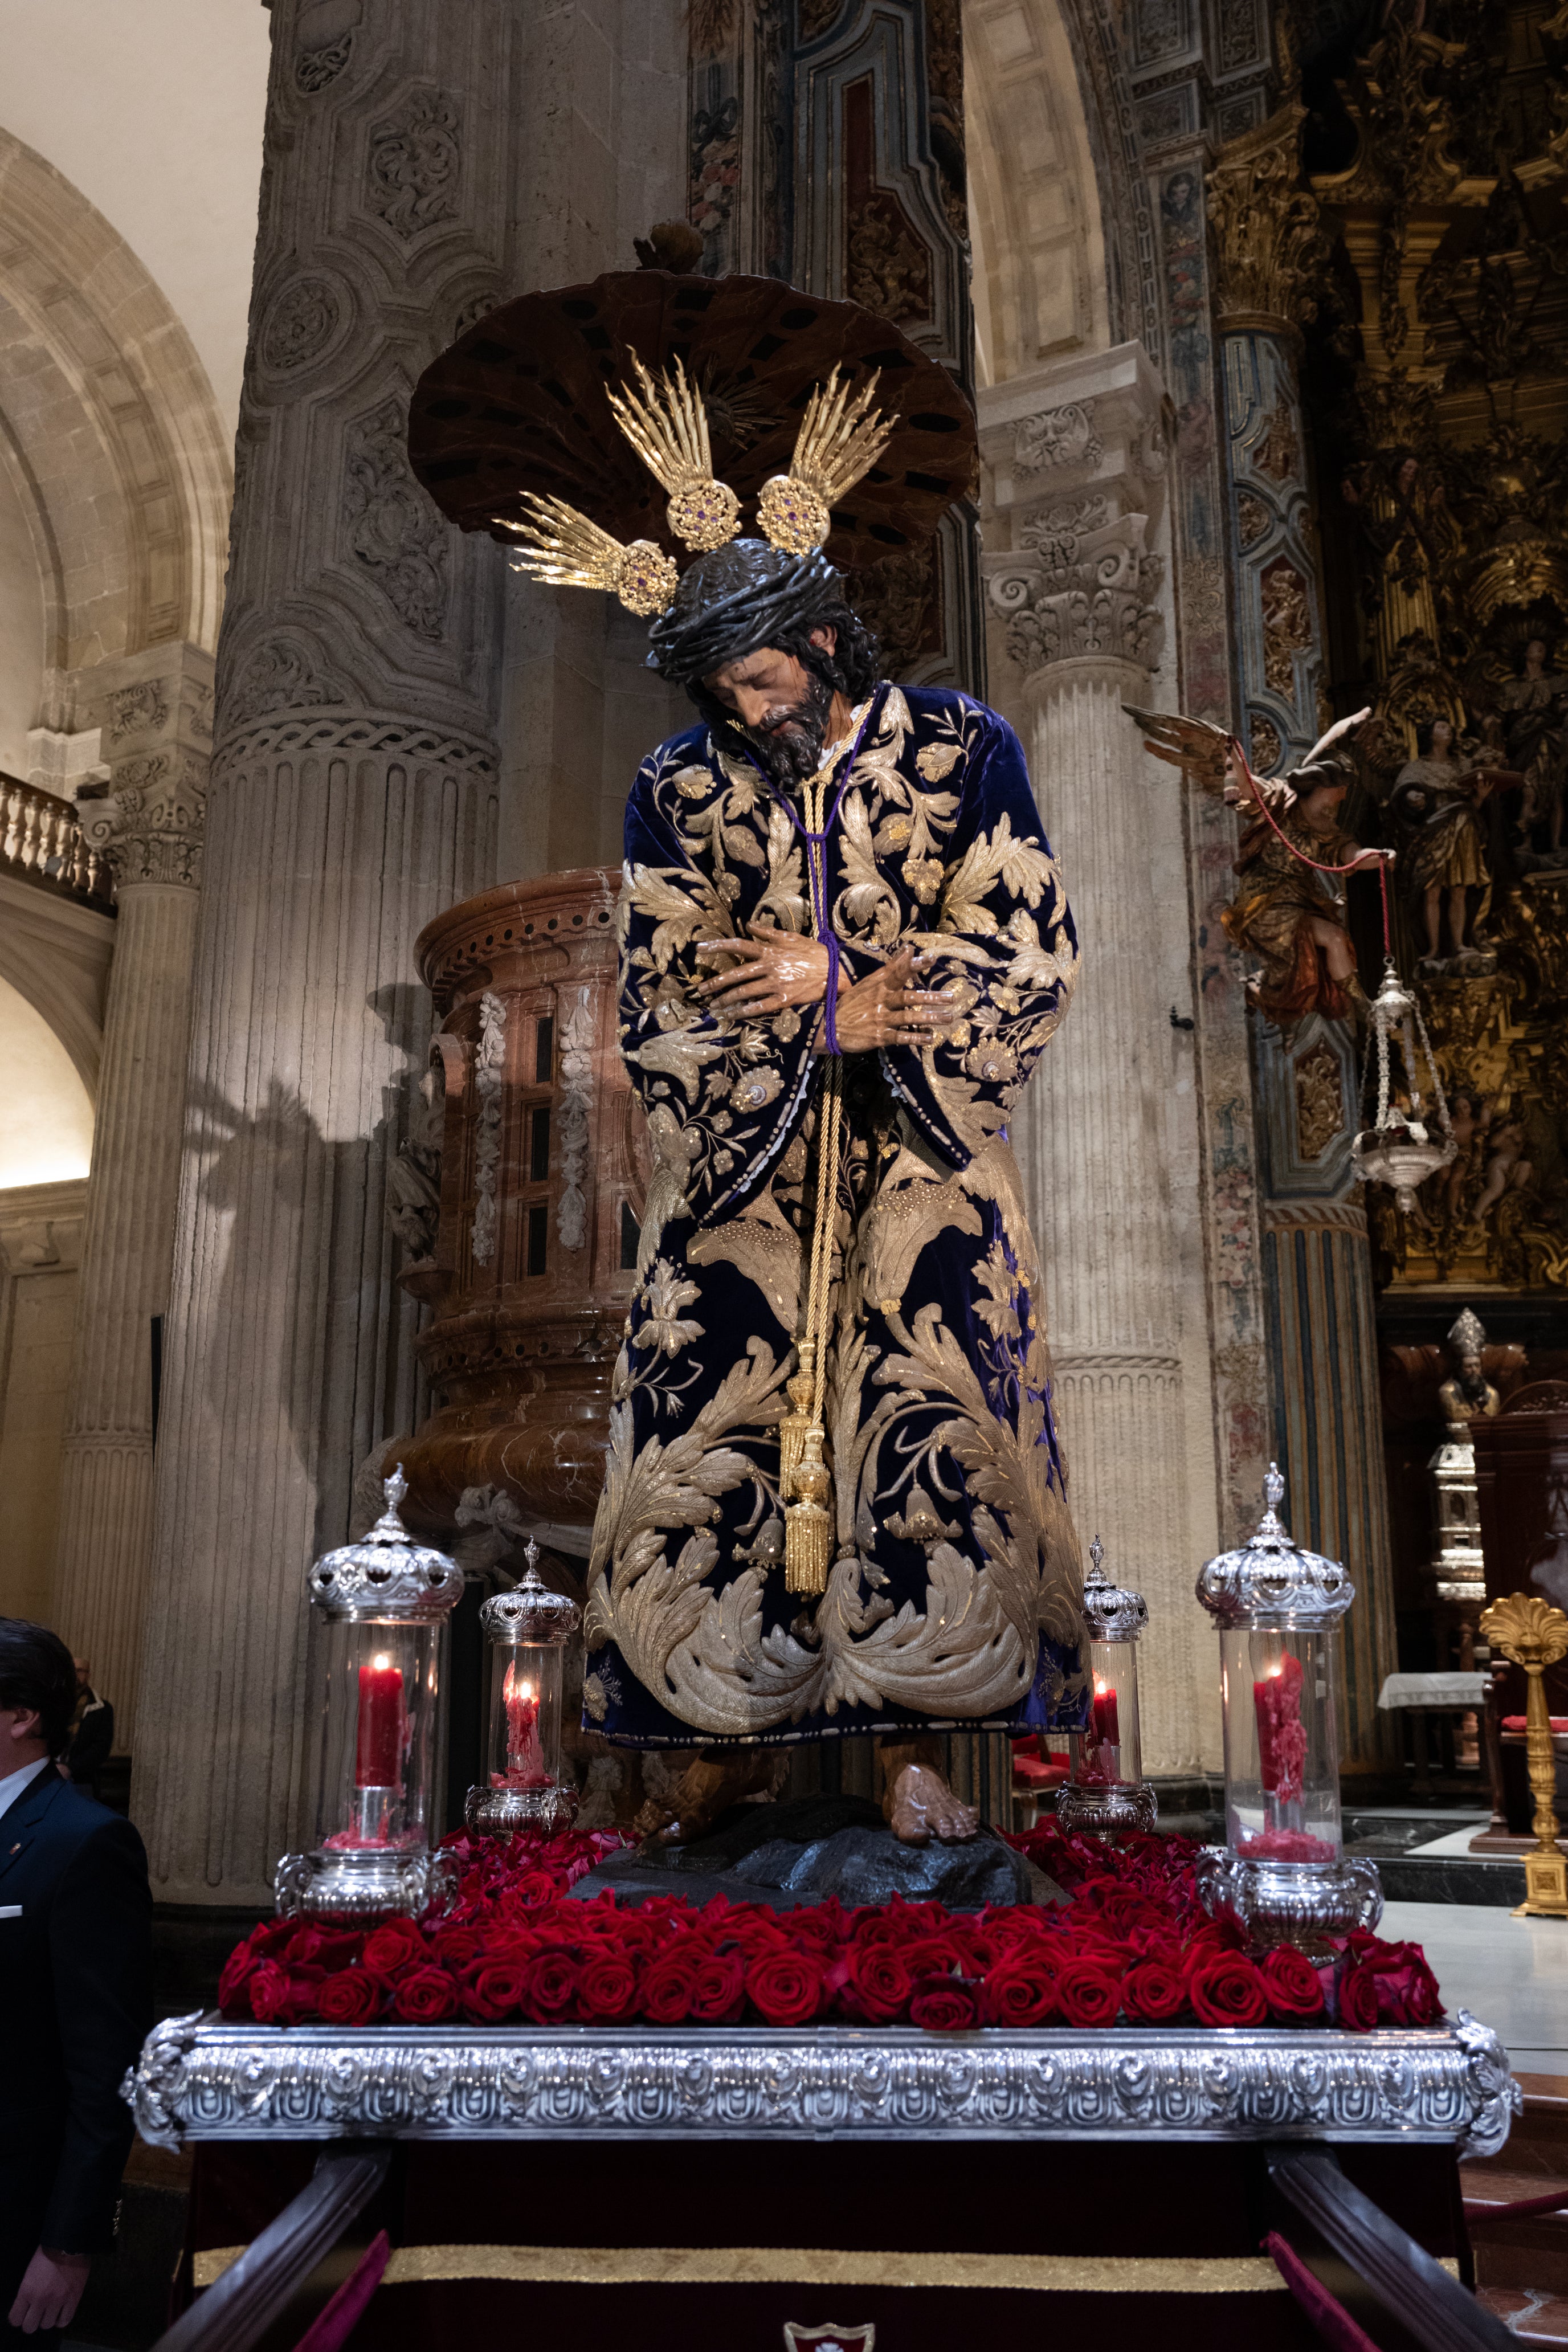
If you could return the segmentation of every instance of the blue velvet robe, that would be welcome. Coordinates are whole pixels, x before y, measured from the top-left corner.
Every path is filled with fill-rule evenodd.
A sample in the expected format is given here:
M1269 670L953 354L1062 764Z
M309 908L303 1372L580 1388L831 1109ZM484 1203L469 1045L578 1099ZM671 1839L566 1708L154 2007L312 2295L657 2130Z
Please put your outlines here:
M825 1416L839 1553L820 1601L785 1592L776 1436L804 1317L801 1244L816 1213L816 1105L824 1067L810 1011L750 1019L715 1010L692 992L714 969L697 946L757 920L811 934L804 847L780 793L704 726L665 742L640 769L627 805L621 928L621 1049L648 1118L656 1161L643 1222L639 1288L615 1375L607 1472L589 1567L584 1723L614 1741L643 1748L791 1740L878 1731L1078 1728L1086 1700L1081 1573L1053 1423L1039 1274L1005 1126L1010 1108L1068 1004L1079 964L1075 933L1016 737L1001 717L953 690L879 688L828 847L828 901L848 976L862 978L908 942L935 955L924 986L956 990L954 1022L929 1045L844 1056L845 1123Z

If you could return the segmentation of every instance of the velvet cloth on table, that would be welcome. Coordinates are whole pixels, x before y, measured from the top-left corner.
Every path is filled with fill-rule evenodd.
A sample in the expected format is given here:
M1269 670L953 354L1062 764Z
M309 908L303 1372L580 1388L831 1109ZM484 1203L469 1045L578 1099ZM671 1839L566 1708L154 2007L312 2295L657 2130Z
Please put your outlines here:
M831 777L826 898L846 981L859 981L910 944L933 957L919 985L955 991L953 1024L931 1044L843 1056L844 1124L824 1417L834 1478L837 1556L816 1610L784 1591L776 1424L788 1411L816 1197L817 1110L826 1066L810 1011L745 1019L700 999L701 942L758 922L809 937L814 926L798 799L792 807L750 760L740 730L690 729L646 761L628 800L622 925L622 1055L648 1115L655 1161L644 1213L639 1286L614 1383L608 1467L589 1567L584 1721L616 1742L643 1748L788 1740L910 1728L1073 1729L1085 1707L1080 1569L1053 1421L1040 1277L1005 1124L1067 1004L1078 971L1077 939L1016 735L997 715L955 691L882 687L855 716L853 768Z

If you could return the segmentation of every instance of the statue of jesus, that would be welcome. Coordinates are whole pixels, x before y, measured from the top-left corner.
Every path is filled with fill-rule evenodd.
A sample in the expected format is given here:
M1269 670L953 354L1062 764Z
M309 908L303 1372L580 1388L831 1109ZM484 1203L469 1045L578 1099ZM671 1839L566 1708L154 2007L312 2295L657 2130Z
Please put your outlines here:
M698 721L646 759L628 798L620 918L620 1047L654 1147L634 1299L613 1381L608 1459L586 1580L584 1727L617 1745L691 1755L672 1804L646 1806L637 1824L649 1836L689 1841L741 1796L769 1784L781 1747L875 1734L893 1834L911 1843L973 1837L979 1823L942 1774L942 1733L1077 1730L1087 1699L1080 1568L1055 1424L1040 1276L1006 1126L1014 1105L1070 1001L1079 957L1059 870L1044 836L1020 744L1004 719L959 691L891 685L821 542L847 481L822 456L821 393L807 412L791 475L769 481L758 505L767 539L722 537L724 486L692 477L708 440L695 384L639 373L644 391L616 405L623 430L671 490L670 526L705 549L682 573L647 541L625 551L558 502L539 501L523 562L548 578L611 586L654 619L649 663L695 703ZM864 393L845 430L854 458L866 450Z

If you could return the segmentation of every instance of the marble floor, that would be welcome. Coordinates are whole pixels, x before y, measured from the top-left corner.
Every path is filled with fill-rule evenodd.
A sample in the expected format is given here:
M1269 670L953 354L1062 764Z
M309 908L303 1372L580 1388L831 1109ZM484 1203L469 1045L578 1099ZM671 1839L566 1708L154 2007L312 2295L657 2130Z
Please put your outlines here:
M1500 2033L1517 2072L1568 2075L1568 1921L1515 1918L1501 1906L1394 1902L1386 1905L1378 1932L1385 1938L1417 1941L1424 1947L1450 2012L1465 2007Z

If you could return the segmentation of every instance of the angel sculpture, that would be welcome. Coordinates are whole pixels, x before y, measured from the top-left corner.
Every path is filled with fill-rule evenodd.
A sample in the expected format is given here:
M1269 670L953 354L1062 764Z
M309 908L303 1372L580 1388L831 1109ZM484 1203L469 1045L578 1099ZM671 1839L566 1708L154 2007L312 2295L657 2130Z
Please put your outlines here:
M1338 1020L1367 1006L1345 919L1342 875L1394 862L1392 850L1361 847L1339 825L1338 808L1357 774L1353 760L1337 746L1370 717L1370 708L1341 720L1315 743L1304 762L1279 780L1255 778L1238 740L1215 724L1177 714L1148 712L1122 706L1145 732L1145 750L1190 774L1208 797L1222 801L1252 820L1244 833L1234 866L1242 886L1220 918L1227 938L1260 957L1263 969L1247 982L1248 1003L1288 1033L1312 1011Z

